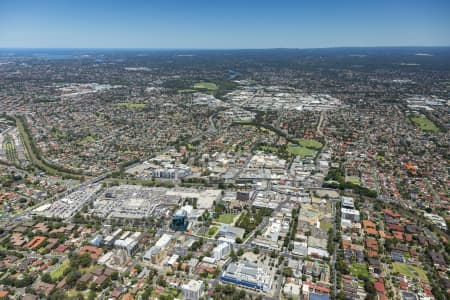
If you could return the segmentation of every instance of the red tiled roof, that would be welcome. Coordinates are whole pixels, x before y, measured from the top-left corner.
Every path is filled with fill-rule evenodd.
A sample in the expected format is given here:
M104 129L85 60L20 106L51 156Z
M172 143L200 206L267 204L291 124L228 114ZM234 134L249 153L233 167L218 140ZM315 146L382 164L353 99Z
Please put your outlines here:
M393 218L400 218L401 216L400 214L396 213L389 209L385 209L384 212L386 214Z
M46 239L46 237L42 236L37 236L32 239L32 240L27 243L26 247L34 249L38 248Z
M59 245L58 247L53 250L56 252L64 252L68 247L69 246L63 245Z
M362 222L364 227L367 228L371 228L376 229L376 224L373 222L369 220L363 220Z
M388 225L391 230L395 231L404 232L404 227L400 225L396 224L390 224Z
M398 231L394 231L393 234L394 235L396 239L401 240L403 240L403 233Z
M381 300L390 300L387 298L388 297L383 294L378 294L378 299Z
M374 283L374 287L377 292L380 293L384 293L385 291L384 283L380 281L378 281Z

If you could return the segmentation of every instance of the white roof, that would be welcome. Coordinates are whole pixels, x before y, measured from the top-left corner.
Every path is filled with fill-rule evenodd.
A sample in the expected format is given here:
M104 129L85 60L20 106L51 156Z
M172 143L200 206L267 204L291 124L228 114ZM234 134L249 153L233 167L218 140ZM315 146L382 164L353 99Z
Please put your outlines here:
M161 248L165 248L169 243L172 237L171 235L167 234L163 234L160 238L156 243L155 246L157 246Z
M193 291L197 291L201 289L203 285L203 282L201 281L194 280L190 280L187 284L183 284L182 287L182 289Z
M179 256L180 255L174 254L173 256L169 258L168 263L170 265L172 265L178 260Z
M211 257L203 257L202 262L211 263L209 264L214 264L216 262L215 258Z
M350 209L342 208L341 211L343 213L355 215L358 215L359 217L360 213L358 210Z

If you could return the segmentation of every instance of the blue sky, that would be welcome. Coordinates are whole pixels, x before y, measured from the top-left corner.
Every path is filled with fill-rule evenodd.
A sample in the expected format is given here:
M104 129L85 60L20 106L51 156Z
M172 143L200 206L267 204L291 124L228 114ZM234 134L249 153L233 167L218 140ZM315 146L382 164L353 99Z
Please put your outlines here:
M357 46L450 46L450 0L327 0L292 1L214 0L205 1L187 0L153 0L141 1L89 0L56 1L38 0L0 0L0 48L204 48L303 48Z

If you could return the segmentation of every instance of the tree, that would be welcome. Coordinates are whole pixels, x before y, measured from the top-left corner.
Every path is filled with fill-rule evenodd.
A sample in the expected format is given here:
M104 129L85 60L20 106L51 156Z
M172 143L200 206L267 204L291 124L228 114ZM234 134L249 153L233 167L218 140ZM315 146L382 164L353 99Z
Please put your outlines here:
M232 248L230 253L230 257L234 263L235 262L239 259L238 258L235 252L234 253L234 249Z
M57 300L64 299L65 297L64 291L59 289L55 289L50 295L49 299L52 300Z
M88 296L88 300L95 300L96 295L95 291L91 289L89 292Z
M81 276L81 273L78 271L72 271L67 274L66 279L67 284L72 284L78 280Z
M87 284L84 282L78 282L76 286L76 289L79 291L83 291L87 289Z
M166 281L165 281L163 276L161 275L159 276L158 277L157 284L164 287L167 285Z
M49 273L45 273L41 276L41 280L44 282L48 283L52 283L52 279Z
M116 271L112 273L111 276L111 280L115 281L116 280L119 278L119 273Z
M286 277L291 277L293 276L293 272L291 268L284 268L283 271L283 275Z

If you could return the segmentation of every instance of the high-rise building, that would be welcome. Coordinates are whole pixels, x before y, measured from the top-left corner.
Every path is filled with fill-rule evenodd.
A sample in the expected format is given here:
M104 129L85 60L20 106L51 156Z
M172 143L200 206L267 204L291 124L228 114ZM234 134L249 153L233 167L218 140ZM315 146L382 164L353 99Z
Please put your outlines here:
M177 231L183 231L187 230L188 223L187 218L187 213L186 211L182 209L178 209L173 215L172 218L172 224L171 226L172 230Z
M181 285L182 299L185 300L199 300L201 297L204 287L203 281L191 280L190 279L189 283Z
M223 242L213 249L213 257L217 260L219 260L224 256L230 253L230 246L228 243L224 242Z

